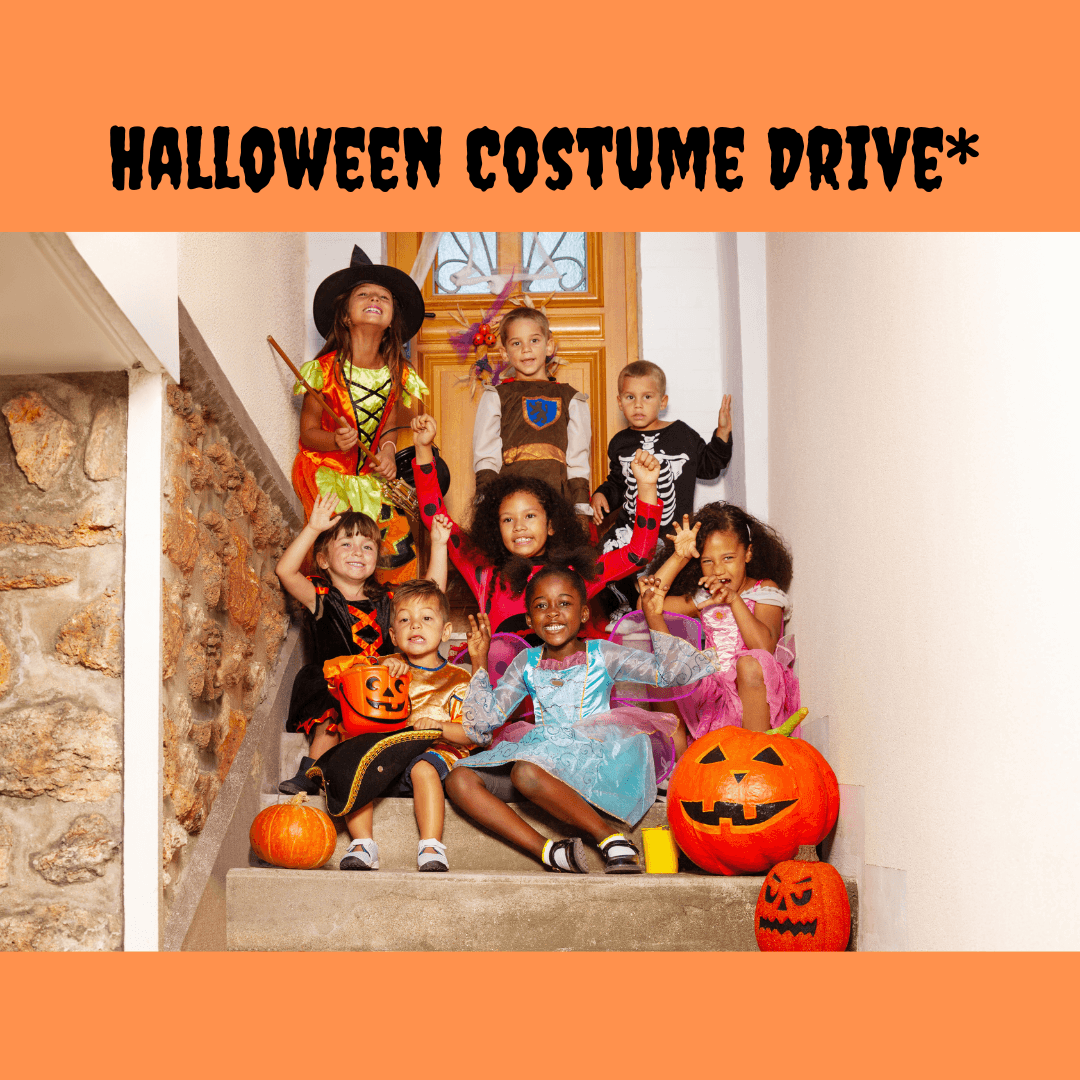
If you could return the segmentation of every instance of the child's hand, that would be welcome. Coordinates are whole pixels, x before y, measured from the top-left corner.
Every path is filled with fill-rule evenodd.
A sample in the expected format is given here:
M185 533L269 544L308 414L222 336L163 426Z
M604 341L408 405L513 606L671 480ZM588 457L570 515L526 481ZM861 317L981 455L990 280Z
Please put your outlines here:
M418 446L431 446L436 436L436 422L432 416L425 414L416 417L412 420L410 426L414 436L414 443Z
M722 440L726 441L730 436L732 431L731 410L732 396L729 394L723 396L718 418L718 425L716 431L716 435Z
M334 436L336 447L339 452L346 452L356 446L358 442L358 434L356 429L350 425L342 423L335 431Z
M610 509L607 498L600 491L592 496L591 504L593 509L593 517L594 523L598 526L602 523L603 519L610 513Z
M637 482L639 489L643 484L656 485L661 467L658 459L644 450L640 448L635 454L631 462L631 470Z
M373 471L378 475L387 480L393 480L397 478L396 448L393 442L386 441L381 444L378 451L374 456L376 463L373 467Z
M340 518L336 511L339 500L337 495L333 493L321 493L316 499L309 517L308 524L312 529L320 533L336 526Z
M667 535L666 539L673 541L676 556L687 561L701 557L696 545L696 537L700 527L700 521L691 528L689 524L689 515L684 514L682 524L674 523L675 533Z
M710 594L710 600L705 606L721 605L730 606L738 594L729 582L724 582L716 575L709 575L699 580L699 585L706 589Z
M667 591L660 578L655 576L646 576L639 580L640 600L641 608L648 622L657 618L663 621L664 601Z
M408 663L401 658L396 656L379 657L380 665L385 666L392 678L403 678L410 670Z
M490 620L486 613L481 612L474 616L469 614L469 631L466 639L468 651L474 671L480 668L486 668L491 636Z
M437 546L446 547L449 542L452 531L452 521L444 514L438 514L433 518L430 533L432 545Z
M429 730L436 729L443 730L444 724L433 716L429 715L421 715L413 720L411 726L416 730Z

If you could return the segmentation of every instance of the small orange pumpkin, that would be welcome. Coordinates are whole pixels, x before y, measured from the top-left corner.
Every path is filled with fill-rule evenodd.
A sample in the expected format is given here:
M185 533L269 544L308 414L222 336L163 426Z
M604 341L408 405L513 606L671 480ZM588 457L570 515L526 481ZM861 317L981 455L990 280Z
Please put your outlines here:
M249 834L251 847L260 859L275 866L292 869L313 869L323 866L334 853L337 835L335 826L329 815L317 808L303 805L307 793L299 793L287 803L267 807L258 814L252 823Z
M667 811L673 835L680 849L702 869L717 874L761 873L777 863L792 858L801 845L816 845L826 837L838 818L839 790L836 777L824 757L807 741L787 737L807 714L804 708L773 732L759 732L731 726L708 733L689 747L676 766L669 783Z
M829 863L788 860L775 865L767 874L755 907L755 935L760 951L841 951L846 949L850 935L851 915L848 894L840 874Z

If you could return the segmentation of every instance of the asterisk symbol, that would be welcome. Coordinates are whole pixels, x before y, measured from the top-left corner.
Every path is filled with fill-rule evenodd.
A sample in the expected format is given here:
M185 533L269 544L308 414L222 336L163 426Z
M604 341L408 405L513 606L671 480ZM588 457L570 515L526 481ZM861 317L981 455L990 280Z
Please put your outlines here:
M959 164L965 164L968 156L975 157L979 156L979 152L970 145L978 140L979 136L975 134L967 136L965 127L959 127L958 138L946 135L946 141L953 146L947 153L948 158L959 154Z

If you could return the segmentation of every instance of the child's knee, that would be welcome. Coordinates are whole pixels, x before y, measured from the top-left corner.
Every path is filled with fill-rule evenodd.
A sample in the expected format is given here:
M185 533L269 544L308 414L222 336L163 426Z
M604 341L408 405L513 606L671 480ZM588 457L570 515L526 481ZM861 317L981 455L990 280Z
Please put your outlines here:
M429 761L422 759L415 762L410 770L410 779L414 787L418 784L429 783L433 780L440 783L440 778L437 770L433 764Z
M543 771L533 764L525 761L518 761L513 765L510 775L514 787L527 798L539 788L545 775Z
M759 661L749 656L739 657L736 663L736 675L737 683L740 688L756 688L764 685L763 673Z
M456 767L451 769L444 783L444 788L447 796L453 801L465 795L478 784L482 783L479 777L475 775L474 770L462 767Z

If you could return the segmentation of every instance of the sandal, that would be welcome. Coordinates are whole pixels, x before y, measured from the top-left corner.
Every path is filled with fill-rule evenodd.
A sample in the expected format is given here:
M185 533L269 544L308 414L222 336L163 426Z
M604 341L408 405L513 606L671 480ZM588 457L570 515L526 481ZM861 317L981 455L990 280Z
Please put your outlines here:
M417 861L419 871L448 871L448 861L446 857L446 847L439 840L433 839L421 839L419 843ZM429 848L434 849L433 851L425 851Z
M377 870L379 866L378 848L376 842L370 838L354 839L350 844L346 854L342 858L339 865L339 870Z
M601 841L598 846L605 861L605 873L639 873L643 870L639 860L640 853L637 848L625 835L616 833Z
M591 871L585 859L585 848L580 838L575 837L555 842L550 840L546 842L541 856L541 860L545 870L555 872L585 874Z

